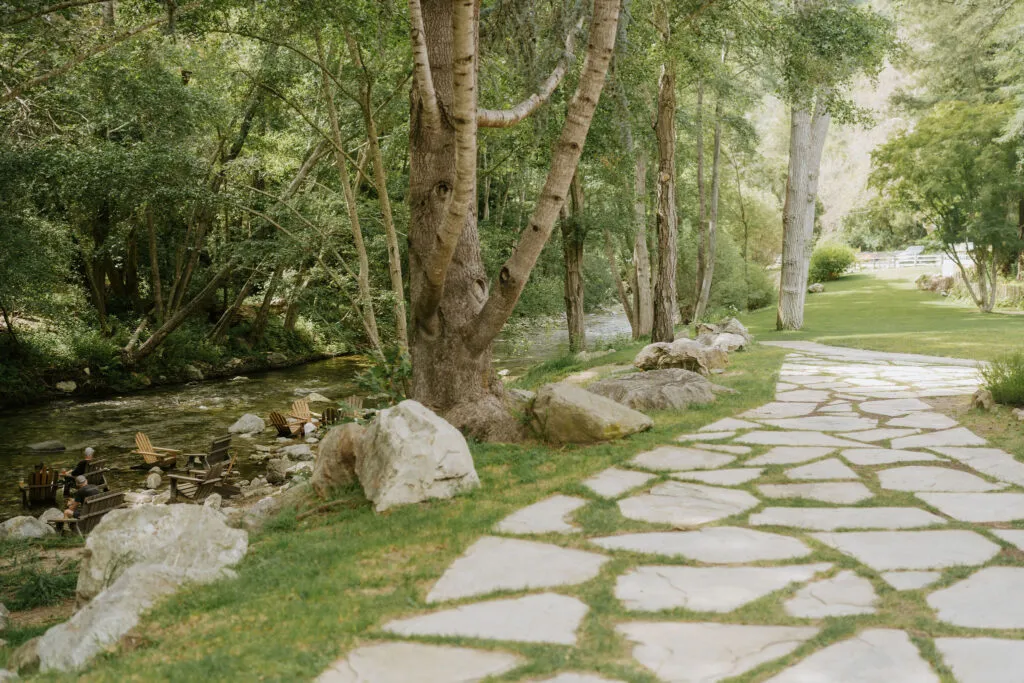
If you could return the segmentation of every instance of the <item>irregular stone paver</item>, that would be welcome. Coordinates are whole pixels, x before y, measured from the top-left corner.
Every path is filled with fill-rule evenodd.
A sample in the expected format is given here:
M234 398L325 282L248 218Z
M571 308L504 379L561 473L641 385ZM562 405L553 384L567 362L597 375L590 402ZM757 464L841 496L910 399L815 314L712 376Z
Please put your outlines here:
M835 401L822 407L817 410L818 413L852 412L852 404L848 401L843 401Z
M816 446L805 447L795 446L779 446L773 448L766 453L746 461L744 465L778 465L797 464L823 457L836 449L836 448Z
M921 430L902 428L881 428L845 434L844 437L864 442L874 442L888 440L895 438L912 435L919 432Z
M995 448L937 447L935 451L953 458L988 476L1012 483L1024 487L1024 463L1018 461L1010 454Z
M630 461L632 465L658 471L676 471L702 469L714 469L722 467L733 462L735 457L725 454L717 453L695 448L671 446L663 446L639 454Z
M585 674L571 672L560 674L552 678L538 679L531 679L522 683L626 683L618 679L610 679L592 674Z
M763 468L736 468L706 471L678 472L669 475L673 478L682 480L695 481L713 485L734 486L748 482L759 477L763 471Z
M808 581L816 574L831 569L831 564L815 564L778 567L716 567L642 566L631 570L618 578L614 593L626 608L633 611L657 611L679 608L702 612L730 612L746 604L785 587L792 583Z
M516 539L485 537L475 543L459 558L455 560L434 586L426 598L428 604L473 596L480 596L499 590L520 590L579 584L594 578L608 558L602 555L579 550L562 548L554 545Z
M603 498L616 498L628 491L643 485L655 477L655 475L612 467L599 473L588 479L583 481L582 484Z
M958 423L953 419L945 415L938 413L916 413L902 417L891 419L885 424L894 427L918 428L923 429L948 429L957 426Z
M784 604L785 611L792 616L808 618L819 618L874 613L877 596L870 581L858 576L851 570L841 572L834 577L814 582L802 588Z
M906 448L926 448L938 446L984 446L987 441L965 428L959 427L951 429L898 438L891 441L892 447L897 449Z
M758 486L759 491L765 498L798 498L809 499L838 504L853 504L872 497L873 493L865 486L858 482L843 482L839 483L823 482L804 484L767 484Z
M951 670L959 683L1019 683L1022 679L1022 662L1024 662L1024 640L1014 640L990 638L937 638L934 642L944 661Z
M592 543L609 550L628 550L645 553L687 558L709 564L728 564L795 559L811 553L810 548L797 538L737 527L710 527L694 531L678 532L659 532L631 534L592 539Z
M966 472L945 467L927 466L909 466L881 470L877 474L882 488L901 491L924 492L988 492L1006 488L1005 484L992 483Z
M755 423L734 418L724 418L699 429L698 432L712 432L733 431L747 429L755 429L760 426Z
M411 618L394 620L382 626L385 631L408 636L430 636L463 637L522 642L574 645L577 640L576 631L589 608L575 598L549 593L544 593L517 598L475 603Z
M947 515L961 521L978 523L1007 522L1024 519L1024 493L916 493L918 498Z
M760 421L765 424L785 429L830 432L850 432L870 429L877 426L877 420L871 418L830 415L813 415L804 417L773 419L767 419Z
M786 402L819 402L828 400L830 396L829 392L825 391L809 389L803 389L777 393L775 397L777 401Z
M945 524L947 520L921 509L906 507L863 508L783 507L769 507L749 517L749 524L756 526L783 526L825 531L844 529L910 529Z
M836 458L830 458L822 461L789 469L784 473L789 479L804 480L858 479L858 475L852 470Z
M856 449L845 449L840 453L845 459L853 464L861 466L869 466L905 462L938 461L943 459L931 454L922 452L880 448L858 448Z
M689 526L702 524L738 514L756 506L760 503L755 497L744 491L678 482L666 482L656 486L648 493L620 500L618 505L623 516L633 520Z
M677 436L675 440L679 442L706 441L714 441L721 440L735 436L736 431L723 431L721 432L706 432L684 434Z
M992 529L991 532L1000 539L1013 545L1019 549L1024 550L1024 530L1013 529L1011 530L1006 530Z
M941 572L935 571L891 571L880 574L885 581L898 590L916 590L927 586L939 580L942 576Z
M398 642L383 642L356 648L345 658L335 663L316 679L316 683L408 683L413 680L419 683L475 683L491 676L499 676L523 664L525 660L518 656L507 653L458 647ZM453 678L453 672L458 672L458 678Z
M590 502L582 498L560 495L556 495L517 511L500 522L495 528L498 532L515 534L568 533L578 533L579 529L565 520L571 513Z
M814 653L794 666L769 679L767 683L939 683L939 678L924 660L905 632L891 629L872 629L860 632L853 637Z
M739 436L736 440L742 443L761 445L812 446L849 447L858 447L858 443L818 432L804 431L754 431Z
M979 571L968 578L942 590L937 591L928 596L927 602L937 613L939 620L950 624L972 628L1017 629L1024 628L1024 568L1014 567L989 567Z
M940 530L936 531L884 531L829 533L816 533L811 535L817 540L856 558L865 564L879 571L902 569L931 569L958 566L971 566L985 563L999 552L999 546L973 531L961 530Z
M889 400L867 401L859 404L859 409L864 412L887 416L901 416L909 413L925 411L932 411L932 406L916 398L898 398Z
M752 451L752 447L732 444L716 444L704 443L699 447L704 450L710 450L739 455L747 454Z
M806 641L817 635L819 629L803 627L765 626L711 623L629 622L617 626L616 631L635 644L632 654L639 663L655 673L657 679L666 683L713 683L738 676L760 665L786 656Z
M814 412L819 403L772 402L750 410L740 414L740 418L749 418L753 419L764 418L779 418L794 417L808 415Z

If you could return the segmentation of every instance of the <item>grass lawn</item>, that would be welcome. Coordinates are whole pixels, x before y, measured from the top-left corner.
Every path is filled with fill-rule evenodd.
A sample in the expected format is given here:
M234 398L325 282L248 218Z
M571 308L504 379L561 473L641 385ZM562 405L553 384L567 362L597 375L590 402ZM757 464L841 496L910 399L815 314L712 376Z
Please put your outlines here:
M804 329L792 332L775 331L776 312L774 307L749 314L742 319L759 340L807 340L833 345L883 351L904 352L987 360L1024 347L1024 316L981 313L972 305L949 301L934 293L918 291L911 282L857 273L827 284L825 293L807 295Z
M131 647L99 658L81 675L38 674L33 680L80 680L85 681L310 680L340 656L367 639L390 637L378 630L387 619L424 612L426 591L458 555L509 513L557 492L598 499L578 482L612 464L624 462L638 452L670 441L673 437L771 399L783 351L762 346L750 352L733 354L729 371L715 380L739 390L711 404L684 412L655 415L655 429L618 442L584 447L551 448L536 444L512 445L470 444L483 487L456 499L409 506L375 515L355 487L347 493L353 508L336 510L296 522L295 511L284 511L264 531L250 536L251 550L238 568L238 579L184 590L146 616ZM498 649L523 653L533 662L526 673L538 675L571 665L642 683L655 681L630 663L627 645L614 635L614 626L626 613L611 594L609 578L633 563L618 559L607 564L600 577L568 592L583 596L593 607L582 628L579 648L502 644ZM611 532L622 525L614 503L600 500L577 517L587 534ZM552 363L547 378L535 372L530 380L538 382L591 366L629 362L640 347L636 345L582 364ZM583 540L556 535L539 539L582 548ZM12 648L0 649L1 668ZM469 641L473 646L495 648L493 643ZM25 632L12 646L36 633Z

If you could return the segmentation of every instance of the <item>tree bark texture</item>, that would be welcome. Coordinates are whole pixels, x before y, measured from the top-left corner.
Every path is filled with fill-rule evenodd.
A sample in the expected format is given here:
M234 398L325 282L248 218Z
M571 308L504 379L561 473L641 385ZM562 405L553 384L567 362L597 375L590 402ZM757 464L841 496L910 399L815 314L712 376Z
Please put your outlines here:
M703 318L709 302L714 273L717 242L717 227L719 208L720 186L720 168L723 106L721 94L719 94L715 106L715 124L712 157L712 168L711 195L708 203L706 227L703 231L702 240L704 258L702 275L697 284L697 295L692 318L697 321Z
M566 205L568 209L563 211L561 222L562 243L564 268L564 297L570 353L574 353L584 350L586 346L584 319L584 298L582 266L585 237L581 220L583 205L582 184L577 173L573 178L570 188L571 201ZM613 276L618 280L618 274L613 271Z
M255 318L250 335L250 339L255 343L261 341L264 335L269 318L270 310L273 300L281 281L285 268L284 263L279 263L275 268L271 278L265 289L263 300Z
M653 298L651 260L648 245L648 235L646 213L646 190L647 156L645 151L637 150L634 183L634 222L636 231L633 250L634 276L634 302L635 324L633 328L633 339L651 335L653 327Z
M663 66L659 82L657 118L655 128L659 158L657 196L656 228L658 244L658 278L655 286L652 337L653 342L672 342L674 338L674 327L677 300L676 285L678 220L676 207L675 130L675 116L676 106L674 69L669 63Z

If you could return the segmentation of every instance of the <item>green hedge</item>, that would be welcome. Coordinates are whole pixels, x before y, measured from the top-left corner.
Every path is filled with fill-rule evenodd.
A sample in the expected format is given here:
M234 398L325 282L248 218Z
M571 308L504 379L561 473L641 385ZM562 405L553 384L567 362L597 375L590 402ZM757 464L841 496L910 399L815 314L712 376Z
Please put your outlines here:
M818 245L814 250L810 261L809 278L810 283L837 280L851 268L856 260L856 254L853 249L843 244L827 243Z

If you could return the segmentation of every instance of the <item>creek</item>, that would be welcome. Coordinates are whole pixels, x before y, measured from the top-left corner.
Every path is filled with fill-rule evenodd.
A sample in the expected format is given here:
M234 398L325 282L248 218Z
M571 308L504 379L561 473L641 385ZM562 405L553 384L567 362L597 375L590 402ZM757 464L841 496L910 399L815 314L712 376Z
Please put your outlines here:
M86 446L92 446L111 469L107 479L113 490L129 490L141 488L146 472L130 469L142 459L133 453L135 432L145 432L156 446L179 448L187 453L207 452L211 438L222 433L244 413L254 413L266 419L271 410L285 411L297 397L296 389L309 389L336 401L360 393L354 379L368 361L360 357L341 357L237 378L167 386L95 400L61 399L24 408L0 410L0 520L23 513L17 486L35 464L42 462L56 469L73 468ZM495 368L509 370L515 375L540 362L565 352L567 341L564 320L535 325L498 341L495 347ZM586 315L587 341L593 343L630 335L628 323L621 309ZM248 457L258 444L273 444L273 432L267 431L253 438L236 436L232 442L241 476L248 479L262 472L264 467L253 464ZM68 449L60 453L39 453L28 450L27 445L48 440L59 440ZM329 404L311 404L311 409L318 412Z

